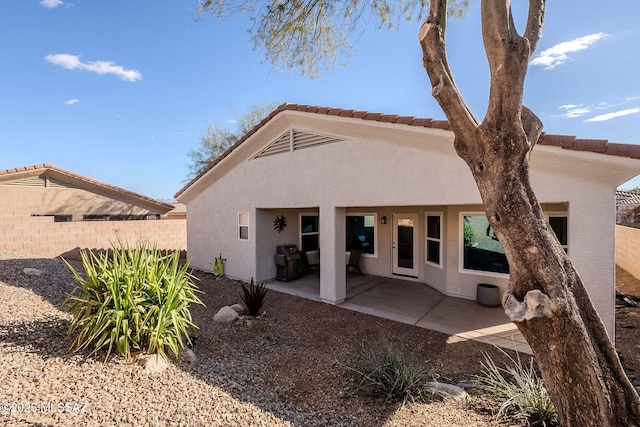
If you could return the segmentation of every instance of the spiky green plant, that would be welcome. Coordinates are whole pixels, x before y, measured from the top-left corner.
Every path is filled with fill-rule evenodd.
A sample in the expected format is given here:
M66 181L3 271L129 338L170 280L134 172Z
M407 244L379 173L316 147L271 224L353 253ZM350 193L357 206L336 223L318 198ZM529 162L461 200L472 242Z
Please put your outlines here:
M421 365L415 352L404 353L390 338L382 337L370 346L367 341L363 342L363 349L365 353L364 360L359 363L357 367L349 367L359 379L359 386L364 392L377 397L383 397L386 401L404 404L408 401L428 401L434 398L433 391L426 384L429 379L427 372Z
M485 390L499 398L502 402L499 409L498 417L508 417L524 421L527 425L538 426L559 426L557 413L551 399L534 367L533 358L528 365L522 363L518 353L516 360L502 351L509 360L509 364L505 363L505 367L498 367L492 359L485 353L483 362L481 362L482 374L475 377L484 385Z
M258 316L264 304L265 298L268 290L265 283L254 284L254 281L252 277L248 289L243 282L242 285L242 292L241 297L251 316Z
M188 328L197 328L193 321L190 310L190 304L203 304L196 295L198 290L194 282L196 278L189 272L188 261L180 266L178 250L164 255L161 251L145 242L138 242L134 248L125 243L112 244L112 250L98 255L90 251L81 251L84 274L80 274L64 259L65 264L71 270L80 286L69 295L64 308L74 316L67 335L76 334L70 349L77 350L92 349L93 354L106 349L106 360L113 350L124 357L129 357L133 349L166 356L167 349L177 355L186 342L190 342Z

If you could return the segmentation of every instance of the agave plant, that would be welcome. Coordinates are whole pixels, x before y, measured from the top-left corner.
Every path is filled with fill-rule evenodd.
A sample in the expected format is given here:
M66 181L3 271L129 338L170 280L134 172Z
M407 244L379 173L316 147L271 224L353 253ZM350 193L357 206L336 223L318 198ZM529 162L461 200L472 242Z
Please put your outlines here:
M248 289L243 282L242 286L241 284L243 292L241 296L244 303L251 316L257 316L260 312L264 303L265 298L268 290L265 283L255 284L254 283L253 277L250 282Z
M190 311L190 304L203 304L196 295L198 290L194 282L196 278L190 273L188 261L181 266L179 260L179 252L164 254L154 246L139 242L134 248L120 241L111 251L97 255L90 251L81 251L84 274L80 274L64 259L65 264L71 270L80 286L70 294L64 308L74 316L67 335L76 335L70 348L75 351L89 349L94 353L106 349L106 358L114 351L124 357L129 357L133 349L166 356L167 349L177 355L189 339L188 329L198 327L194 324Z

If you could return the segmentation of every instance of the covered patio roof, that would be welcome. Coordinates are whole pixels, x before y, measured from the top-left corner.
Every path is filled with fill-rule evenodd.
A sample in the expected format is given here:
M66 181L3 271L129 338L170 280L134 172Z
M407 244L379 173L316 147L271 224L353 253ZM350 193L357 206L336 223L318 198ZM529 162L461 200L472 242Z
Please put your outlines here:
M349 274L347 278L347 291L346 300L337 306L352 310L447 334L451 342L469 339L524 353L531 354L531 350L525 339L505 314L502 307L492 308L480 306L475 301L447 296L423 283L398 279L366 275ZM296 280L287 282L273 281L268 283L268 288L285 293L320 302L320 283L318 275L311 273Z

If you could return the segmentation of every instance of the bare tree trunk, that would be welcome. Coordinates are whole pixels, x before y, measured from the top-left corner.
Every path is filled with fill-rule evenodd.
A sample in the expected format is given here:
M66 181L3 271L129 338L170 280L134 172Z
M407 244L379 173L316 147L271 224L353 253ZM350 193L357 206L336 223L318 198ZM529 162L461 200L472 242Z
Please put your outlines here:
M478 186L489 221L505 250L510 268L509 285L504 299L506 312L527 340L541 369L545 386L553 399L562 426L640 426L640 402L636 391L626 376L614 348L581 280L550 227L530 185L529 172L529 154L542 132L542 122L522 104L525 78L529 59L539 39L544 13L545 0L530 0L529 14L524 36L517 34L512 18L509 0L482 0L483 37L491 74L490 100L485 118L479 124L464 102L455 84L447 63L445 40L447 0L431 0L430 15L421 28L419 39L424 52L424 65L431 81L434 94L454 129L456 151L468 164Z

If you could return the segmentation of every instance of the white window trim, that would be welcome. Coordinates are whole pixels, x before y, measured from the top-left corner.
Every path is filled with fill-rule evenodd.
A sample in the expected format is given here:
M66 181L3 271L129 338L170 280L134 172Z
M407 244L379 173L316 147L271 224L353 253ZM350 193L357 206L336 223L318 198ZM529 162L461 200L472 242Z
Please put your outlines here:
M373 212L350 212L345 215L346 217L353 216L374 216L374 254L364 253L363 251L362 256L365 257L374 258L378 258L378 214ZM350 255L350 251L347 250L346 253ZM347 228L345 223L345 234ZM347 236L345 235L343 238Z
M302 250L302 239L303 235L318 235L319 237L320 231L319 216L319 212L299 212L298 217L298 246L299 250ZM302 233L301 229L302 219L303 216L314 216L318 217L318 232ZM318 239L318 251L320 248L320 243Z
M425 263L429 265L443 269L443 212L426 212L424 217L425 221L425 229L424 233L425 239L424 246L425 244ZM436 216L440 218L439 225L440 223L440 239L432 238L428 236L428 216ZM428 260L428 241L437 241L439 244L439 263L437 264L433 262Z
M238 212L238 221L237 236L238 240L245 241L249 241L250 239L250 214L247 212ZM247 238L245 239L241 238L241 227L246 227L247 229ZM247 223L242 225L241 221L241 217L242 215L246 215Z

